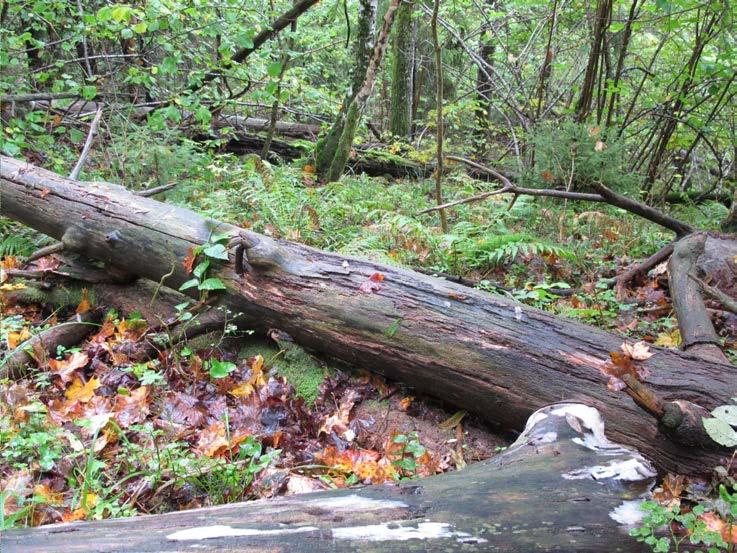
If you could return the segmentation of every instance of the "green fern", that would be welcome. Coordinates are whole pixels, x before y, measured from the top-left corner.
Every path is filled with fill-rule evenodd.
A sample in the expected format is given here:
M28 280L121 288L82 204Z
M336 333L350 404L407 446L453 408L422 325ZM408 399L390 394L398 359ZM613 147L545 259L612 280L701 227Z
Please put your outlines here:
M453 244L455 252L467 266L475 268L492 268L514 261L518 255L533 255L546 256L553 255L566 259L575 259L575 254L570 250L562 246L545 241L526 233L511 233L509 234L500 234L489 237L479 237L467 236L455 240Z
M31 253L34 249L34 243L26 236L19 234L10 234L0 238L0 258L7 256L25 256Z

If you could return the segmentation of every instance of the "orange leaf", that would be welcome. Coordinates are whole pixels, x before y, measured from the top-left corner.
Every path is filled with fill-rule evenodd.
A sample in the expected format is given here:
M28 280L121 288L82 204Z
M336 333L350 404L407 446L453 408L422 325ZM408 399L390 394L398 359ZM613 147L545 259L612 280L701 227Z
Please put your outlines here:
M15 349L18 345L31 337L29 330L27 328L23 328L20 332L12 332L7 335L7 341L9 349Z
M47 505L58 506L63 504L64 498L64 494L61 492L54 492L48 484L37 484L33 490L33 495Z
M122 428L126 428L133 424L143 422L149 413L148 400L149 388L146 386L142 386L131 392L130 395L117 395L114 407L115 415L115 419Z
M550 183L555 181L556 179L555 175L552 172L545 170L541 172L541 176L545 182L549 182Z
M76 314L82 314L88 312L92 307L91 303L89 299L88 289L83 287L82 292L82 298L80 302L76 308Z
M190 246L185 257L182 264L185 270L186 274L192 273L196 256L194 252L196 246Z
M62 514L62 522L72 522L81 520L85 520L87 516L87 510L83 508L79 508L73 511L67 510Z
M78 352L74 352L67 360L59 360L53 359L49 360L49 368L51 372L59 376L64 384L70 382L75 371L86 366L89 361L89 357L86 353Z
M95 377L91 378L88 382L83 384L80 378L76 377L69 389L66 390L65 395L69 401L77 401L81 403L87 403L95 395L95 391L100 385L99 379Z

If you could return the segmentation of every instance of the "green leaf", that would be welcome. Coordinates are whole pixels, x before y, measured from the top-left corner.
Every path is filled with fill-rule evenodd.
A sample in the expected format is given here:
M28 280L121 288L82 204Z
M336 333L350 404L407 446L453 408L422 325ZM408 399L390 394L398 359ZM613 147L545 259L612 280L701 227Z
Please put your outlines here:
M126 21L128 20L132 9L128 6L120 5L113 9L111 13L112 18L117 22Z
M192 272L197 278L201 280L206 272L210 265L209 260L205 260L197 265Z
M236 365L234 363L226 361L222 361L215 359L211 359L209 362L209 373L212 378L222 378L226 377L236 369Z
M274 78L278 77L280 73L282 68L282 64L280 62L276 61L271 63L267 66L267 72L269 76Z
M122 29L121 34L122 38L126 39L130 39L133 35L133 31L129 28L126 28Z
M166 74L170 74L176 72L177 68L177 62L176 58L172 57L167 57L162 60L160 65L160 69L162 73Z
M710 437L719 444L726 447L733 447L737 446L737 433L728 423L721 419L713 418L703 418L703 425Z
M228 253L226 247L222 244L217 243L208 246L202 251L206 256L211 258L224 260L228 261Z
M85 100L91 100L95 98L97 94L97 88L94 86L83 86L81 91L82 95Z
M5 142L3 145L3 150L7 156L15 156L19 154L21 149L16 143L12 142Z
M723 405L714 409L711 413L715 418L720 419L733 426L737 426L737 405Z
M197 287L199 283L199 279L195 278L194 278L187 281L180 286L179 291L183 291L188 289L190 288Z
M133 31L138 34L142 34L146 32L147 30L147 23L145 22L140 22L132 27Z
M199 285L198 288L200 290L223 290L227 288L220 279L216 278L208 278Z

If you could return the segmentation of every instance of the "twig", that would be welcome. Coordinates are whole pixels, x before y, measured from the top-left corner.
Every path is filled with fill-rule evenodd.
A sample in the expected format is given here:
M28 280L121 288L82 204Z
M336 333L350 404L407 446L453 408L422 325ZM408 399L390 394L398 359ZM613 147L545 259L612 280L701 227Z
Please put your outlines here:
M135 192L135 196L136 195L143 197L149 197L171 189L175 187L178 183L169 183L164 185L163 185L143 190Z
M718 302L728 311L737 314L737 300L731 297L720 290L707 284L707 283L690 273L689 272L688 277L696 282L700 287L703 293L710 297L712 299Z
M610 283L610 288L615 285L620 289L639 274L647 272L664 261L669 258L673 251L675 242L671 242L652 255L642 262L614 278Z
M102 107L98 107L96 114L91 124L83 149L77 162L69 177L72 180L77 180L91 148L94 138L97 134L97 130L102 114Z
M63 251L64 247L63 243L58 242L41 248L37 250L25 260L26 264L46 256Z

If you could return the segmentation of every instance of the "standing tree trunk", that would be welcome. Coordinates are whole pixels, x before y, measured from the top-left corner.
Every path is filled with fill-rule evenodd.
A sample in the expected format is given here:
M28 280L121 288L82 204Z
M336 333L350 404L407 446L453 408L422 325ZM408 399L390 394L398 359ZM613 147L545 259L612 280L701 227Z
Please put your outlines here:
M340 138L344 128L347 110L365 79L370 57L375 45L375 34L378 0L359 0L358 7L358 24L354 48L354 65L351 77L350 86L334 122L326 136L317 142L315 157L315 164L318 174L325 174L329 169L336 152Z
M409 138L411 133L412 115L413 85L414 53L412 11L413 13L413 4L411 0L403 0L397 11L393 45L393 57L390 103L390 120L389 129L392 135L403 138Z
M712 13L703 20L697 21L695 32L694 45L690 56L683 70L675 81L676 85L682 78L682 85L675 90L673 99L666 104L659 122L659 132L651 150L651 154L646 174L646 189L649 195L652 191L652 187L659 174L661 165L672 137L678 127L682 113L696 80L696 72L706 46L718 33L718 25L724 14L723 10Z
M366 72L365 78L360 88L351 102L347 110L344 124L327 175L327 182L337 181L343 173L349 157L359 122L372 92L378 71L386 49L390 32L400 0L391 0L384 18L384 22Z
M477 69L475 94L476 98L476 104L474 108L474 113L476 124L474 131L476 138L475 151L481 155L485 154L489 138L489 118L491 106L492 85L490 72L480 66ZM480 61L489 67L493 66L493 61L495 50L495 45L491 35L491 22L486 19L482 26L478 48ZM486 0L486 4L490 10L495 9L496 0Z
M592 36L591 47L581 92L576 107L576 115L577 121L582 122L587 119L591 111L593 102L594 92L605 46L605 36L608 28L611 22L612 6L612 0L598 0Z
M443 205L442 184L442 178L444 170L444 157L443 150L444 132L443 109L443 73L441 45L439 40L438 25L438 17L440 0L435 0L434 5L431 22L436 70L436 155L437 159L435 173L435 193L437 205ZM444 209L439 209L442 231L447 234L449 230L446 213Z

